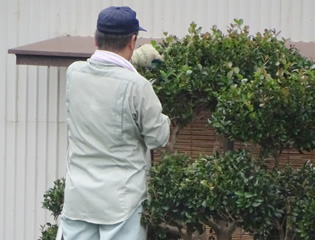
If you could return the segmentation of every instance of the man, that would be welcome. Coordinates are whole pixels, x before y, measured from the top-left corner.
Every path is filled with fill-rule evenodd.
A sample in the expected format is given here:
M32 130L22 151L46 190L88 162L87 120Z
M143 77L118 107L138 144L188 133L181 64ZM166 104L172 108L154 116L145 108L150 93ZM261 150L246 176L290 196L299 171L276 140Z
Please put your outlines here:
M98 17L95 35L95 41L98 48L89 60L85 62L75 62L67 69L67 87L66 91L69 137L69 150L67 162L67 171L64 206L61 221L64 240L146 240L146 230L140 223L142 208L142 203L146 198L146 170L147 166L146 155L147 150L165 146L168 142L170 121L168 117L161 113L162 109L160 102L153 90L151 83L137 73L129 61L134 52L138 31L144 29L140 27L134 11L128 7L110 7L101 11Z

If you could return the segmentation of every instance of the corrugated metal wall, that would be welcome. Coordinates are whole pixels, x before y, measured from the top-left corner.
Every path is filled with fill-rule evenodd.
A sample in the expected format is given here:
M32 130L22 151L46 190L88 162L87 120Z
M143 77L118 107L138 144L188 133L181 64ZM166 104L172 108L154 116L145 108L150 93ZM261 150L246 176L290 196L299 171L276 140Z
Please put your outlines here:
M64 96L65 92L65 68L26 66L15 66L15 55L7 55L7 49L59 36L67 35L92 36L94 31L97 14L101 9L110 5L128 5L137 10L141 25L149 31L140 35L144 37L162 37L164 32L169 32L180 37L186 34L189 24L194 21L206 31L213 25L217 25L220 29L225 30L227 25L235 18L243 18L246 25L249 25L252 32L262 31L266 28L274 28L282 32L282 36L295 41L315 41L314 21L315 1L311 0L171 0L119 0L115 1L103 0L0 0L0 7L0 186L0 240L38 239L40 231L40 225L51 219L47 212L41 209L42 196L45 190L52 186L54 180L65 174L66 137L65 112Z

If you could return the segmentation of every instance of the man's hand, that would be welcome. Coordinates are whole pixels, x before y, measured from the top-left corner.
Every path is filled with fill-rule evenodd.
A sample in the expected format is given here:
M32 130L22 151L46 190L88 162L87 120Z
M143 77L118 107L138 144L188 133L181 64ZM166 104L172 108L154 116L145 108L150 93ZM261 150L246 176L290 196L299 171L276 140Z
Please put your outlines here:
M136 65L144 67L152 67L152 61L155 60L162 60L161 56L155 48L150 44L144 44L144 45L134 50L133 54L131 58L131 63L134 65Z

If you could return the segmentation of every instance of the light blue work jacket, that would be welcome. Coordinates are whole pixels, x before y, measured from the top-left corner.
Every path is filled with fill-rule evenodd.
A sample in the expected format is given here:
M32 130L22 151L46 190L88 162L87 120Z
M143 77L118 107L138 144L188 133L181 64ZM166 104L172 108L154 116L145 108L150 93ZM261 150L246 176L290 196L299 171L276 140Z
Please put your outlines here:
M146 159L146 153L148 149L155 149L166 145L169 137L170 122L168 117L162 113L161 104L154 91L150 82L136 73L116 65L99 62L91 59L85 62L75 62L67 69L67 87L66 91L67 117L69 141L66 184L63 214L69 219L85 221L100 224L114 224L126 220L145 199L147 194L146 173L147 164Z

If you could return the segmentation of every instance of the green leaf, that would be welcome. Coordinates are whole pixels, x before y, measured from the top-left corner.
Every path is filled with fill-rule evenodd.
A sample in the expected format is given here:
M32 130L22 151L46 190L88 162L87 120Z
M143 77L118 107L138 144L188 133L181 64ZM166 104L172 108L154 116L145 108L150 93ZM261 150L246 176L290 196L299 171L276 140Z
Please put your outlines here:
M233 75L234 72L233 71L229 71L227 74L228 79L231 79Z
M244 193L245 198L250 198L254 196L254 194L246 192L245 195Z

